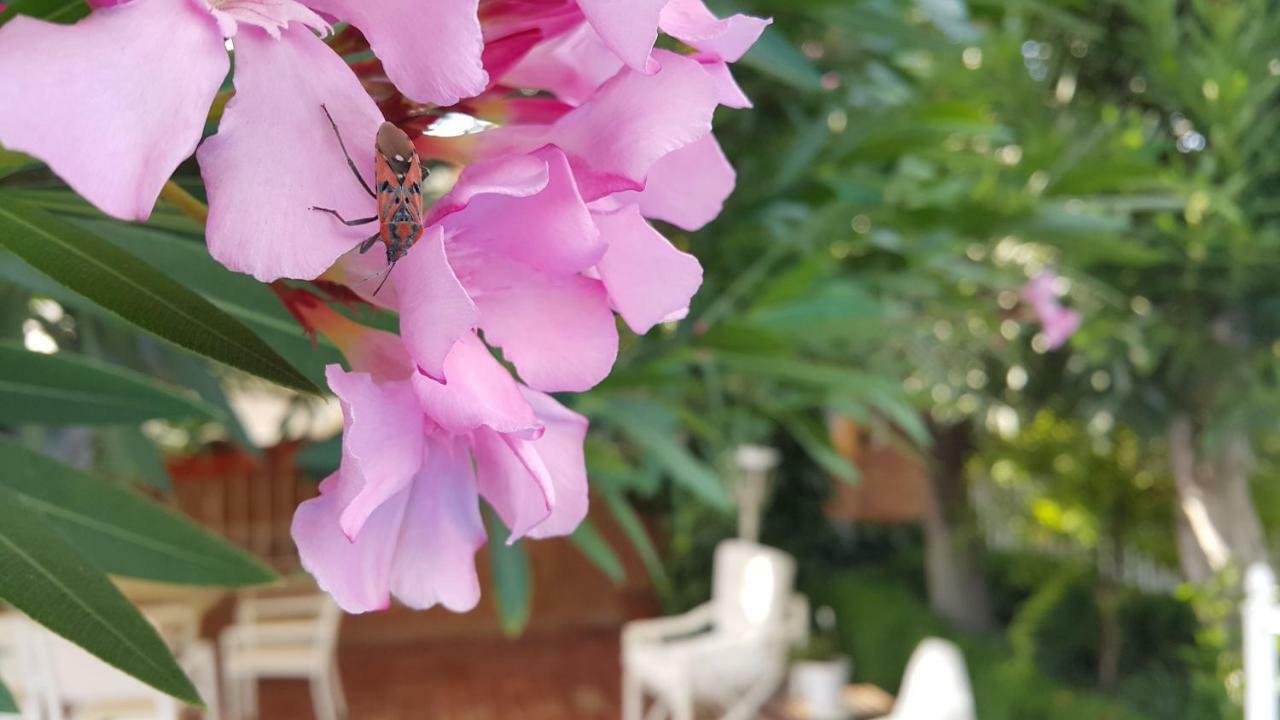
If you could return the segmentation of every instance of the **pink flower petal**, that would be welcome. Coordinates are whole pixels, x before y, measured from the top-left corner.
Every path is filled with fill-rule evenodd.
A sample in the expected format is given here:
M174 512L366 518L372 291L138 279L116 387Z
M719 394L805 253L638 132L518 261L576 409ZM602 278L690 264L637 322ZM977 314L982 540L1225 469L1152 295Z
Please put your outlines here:
M0 29L0 144L42 158L68 185L107 214L127 220L147 220L162 187L180 163L194 151L201 136L209 107L230 67L222 39L214 20L191 3L168 0L136 0L120 6L97 10L73 25L63 25L17 16Z
M515 380L474 334L468 333L454 345L444 364L444 371L449 380L447 385L418 374L414 384L421 410L445 431L456 434L464 434L485 426L502 433L517 433L532 439L541 434L542 426L521 394Z
M412 485L392 567L392 591L404 604L416 609L426 609L438 603L458 613L472 609L480 599L480 589L474 559L475 552L485 544L486 534L479 510L477 490L470 455L455 441L429 440L423 468Z
M477 12L478 0L305 0L308 5L349 22L359 28L382 63L390 80L407 96L417 101L447 106L482 92L489 80L480 60L484 47Z
M696 258L675 248L642 218L637 207L633 205L624 207L611 214L596 214L596 221L610 248L598 266L599 275L606 287L613 305L634 332L642 334L674 313L685 309L701 284L702 270Z
M1048 350L1055 350L1064 345L1077 331L1082 321L1082 315L1077 311L1055 305L1041 313L1042 330Z
M493 256L487 259L482 288L475 295L486 342L502 348L505 358L513 363L525 383L543 391L586 391L607 376L616 358L618 338L616 326L604 289L599 281L577 275L557 277Z
M353 540L357 538L370 515L392 496L404 490L418 471L422 459L424 426L422 412L410 384L402 381L376 385L368 374L344 372L339 366L332 365L325 369L329 387L340 399L344 416L343 457L344 489L355 494L343 505L340 522L343 533Z
M255 27L242 27L236 38L236 94L227 107L217 134L205 142L198 154L209 197L208 243L213 256L232 270L249 273L265 283L282 277L302 279L316 278L363 239L376 232L377 224L349 228L332 216L309 209L314 206L335 209L349 220L376 215L375 204L352 174L321 106L325 104L338 126L352 158L367 180L372 178L374 136L383 118L345 62L307 29L293 25L276 41Z
M468 208L445 219L445 224L458 244L502 255L538 269L557 274L571 274L587 269L596 263L606 249L592 220L591 215L577 189L567 158L556 148L547 148L537 153L538 159L547 164L548 182L541 192L527 197L487 194L473 197Z
M547 429L544 435L531 445L545 464L554 488L554 503L549 517L531 529L529 537L543 538L567 535L573 532L587 515L589 506L587 473L583 446L588 428L587 419L563 406L548 395L523 387L521 391Z
M489 75L489 88L495 86L532 50L542 42L543 36L538 29L533 28L487 42L482 56L482 63Z
M354 543L341 532L339 519L342 507L338 500L344 480L339 472L320 483L320 496L301 503L294 514L291 531L303 567L317 582L347 612L360 613L387 609L390 604L391 573L409 491L405 489L377 508L367 521L365 529Z
M690 231L698 230L716 218L735 186L736 173L713 135L709 134L701 139L669 154L657 161L650 171L645 189L639 195L639 203L643 216L668 222Z
M578 0L578 4L588 21L607 45L630 67L640 72L653 72L650 53L657 38L660 13L667 0Z
M427 225L434 224L446 216L464 209L478 196L489 194L499 194L514 197L527 197L542 192L549 180L549 171L546 161L534 156L521 154L480 161L467 166L450 192L433 205L428 212Z
M626 70L605 83L590 101L570 112L548 131L547 140L565 151L573 165L582 196L590 202L617 191L643 189L649 172L654 163L667 154L696 141L711 132L711 120L719 99L719 88L697 61L660 50L655 55L661 62L661 70L652 76Z
M506 543L511 544L528 534L530 530L550 517L555 499L555 490L548 471L530 442L483 429L473 435L478 487L481 494L491 505L511 531Z
M429 376L438 380L446 380L445 361L457 341L471 332L479 322L479 312L454 273L445 252L443 227L434 226L427 231L392 272L400 308L400 330L406 346L420 368Z
M753 108L753 104L735 80L729 67L726 63L718 61L709 61L699 58L704 68L716 83L719 90L719 100L720 104L730 108L741 109Z
M589 24L583 23L571 31L537 46L503 77L503 83L511 87L538 89L550 92L563 101L576 106L588 100L598 87L623 68L623 62L608 48Z
M714 16L701 0L670 0L662 10L659 23L663 31L699 50L728 62L736 62L749 50L772 21L742 14L737 14L722 20Z

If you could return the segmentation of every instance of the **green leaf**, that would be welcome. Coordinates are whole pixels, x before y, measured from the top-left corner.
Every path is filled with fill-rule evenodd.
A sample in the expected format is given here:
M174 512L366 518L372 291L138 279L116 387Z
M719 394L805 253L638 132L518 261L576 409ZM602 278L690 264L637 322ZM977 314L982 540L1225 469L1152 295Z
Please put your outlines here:
M727 510L733 505L721 480L712 468L698 459L683 445L677 441L677 427L670 413L658 405L633 401L614 400L600 405L597 414L623 432L628 438L662 465L675 482L718 509Z
M172 491L171 482L161 453L154 443L135 426L104 427L98 431L98 463L104 475L126 487L137 485L147 486L163 492Z
M795 47L777 28L771 27L765 31L759 40L741 60L743 64L799 90L818 92L823 90L821 73L806 56Z
M19 713L19 709L11 693L1 680L0 682L0 713L4 713L15 714Z
M39 162L33 158L25 154L7 150L0 146L0 179L29 168L38 166Z
M295 461L298 466L312 472L316 479L321 479L337 471L342 459L342 435L340 434L323 441L307 444L297 455Z
M806 418L793 416L782 418L781 422L790 434L812 459L825 470L846 483L855 484L860 481L860 471L842 455L835 450L819 430L813 427L814 423Z
M93 424L135 422L156 418L220 418L220 411L183 391L165 386L133 371L111 366L66 352L49 355L32 352L14 343L0 342L0 367L5 368L0 383L0 422L11 423Z
M620 559L607 541L589 519L585 519L570 537L571 540L585 556L615 584L621 583L625 578L625 572Z
M323 385L325 366L343 361L335 346L321 336L313 343L268 286L247 275L229 271L210 256L203 241L193 241L173 234L135 225L103 220L78 220L77 224L128 252L166 269L173 279L204 297L216 306L244 324L311 380Z
M166 693L192 704L201 704L198 693L172 657L154 628L123 596L101 571L90 564L56 532L45 517L8 488L0 488L0 598L51 630L77 644L109 664Z
M640 557L650 577L658 588L664 587L668 581L661 559L640 517L631 505L621 493L605 493L604 497L611 513Z
M194 585L243 586L272 582L277 576L249 554L206 531L192 521L133 492L102 482L11 441L0 440L0 466L8 469L0 475L0 485L20 495L29 506L40 510L85 558L108 573L150 580Z
M488 548L491 574L494 590L494 600L503 632L510 637L516 637L522 634L530 618L532 602L532 577L527 554L522 543L509 545L503 540L511 534L491 508L484 506L484 515L488 531Z
M319 394L319 389L250 330L223 311L161 271L129 253L79 227L11 197L0 195L0 243L39 271L135 325L181 347L249 373L301 391Z
M0 12L0 25L19 14L61 23L71 23L88 15L90 8L84 0L13 0L4 12Z

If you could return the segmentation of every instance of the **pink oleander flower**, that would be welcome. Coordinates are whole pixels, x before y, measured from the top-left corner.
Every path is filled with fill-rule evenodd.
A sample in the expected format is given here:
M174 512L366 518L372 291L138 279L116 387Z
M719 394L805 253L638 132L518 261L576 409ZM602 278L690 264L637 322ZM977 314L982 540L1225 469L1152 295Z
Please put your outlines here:
M396 336L358 326L300 290L291 296L290 307L311 327L324 333L342 349L353 369L327 368L328 382L341 401L345 420L342 467L320 485L321 495L300 505L291 528L304 566L345 610L356 613L387 608L393 595L409 607L426 608L439 603L456 612L473 608L480 595L473 555L487 540L477 501L483 496L511 531L508 543L524 537L541 538L570 534L587 514L588 497L583 445L588 421L545 395L515 382L473 334L456 342L446 361L451 380L446 385L420 374Z
M1065 344L1077 331L1083 318L1078 311L1064 307L1060 303L1053 288L1053 283L1057 276L1051 272L1043 272L1028 282L1021 292L1022 299L1029 304L1041 325L1041 331L1045 339L1047 350L1054 350Z
M343 19L362 30L390 78L409 98L448 105L483 90L488 80L481 64L482 41L475 0L127 0L98 0L90 16L70 26L18 16L0 30L0 144L41 158L76 191L110 215L125 219L146 220L164 183L201 140L209 109L230 67L224 38L235 45L237 93L215 138L224 159L242 166L271 166L273 181L253 188L257 206L268 205L274 190L307 173L326 170L339 151L331 146L327 122L317 109L325 101L337 116L351 121L359 117L351 106L368 98L344 61L315 35L330 32L324 15ZM265 131L249 133L261 143L235 142L226 136L244 135L246 126ZM259 242L267 246L277 239L264 233Z

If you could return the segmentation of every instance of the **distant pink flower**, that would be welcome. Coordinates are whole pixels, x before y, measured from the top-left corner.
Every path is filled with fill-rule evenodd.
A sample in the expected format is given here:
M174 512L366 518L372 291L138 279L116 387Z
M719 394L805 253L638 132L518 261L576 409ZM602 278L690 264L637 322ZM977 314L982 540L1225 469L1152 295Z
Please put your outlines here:
M303 503L296 512L292 531L304 566L349 613L386 609L393 594L409 607L426 608L438 603L458 612L472 608L480 596L473 555L486 539L477 501L483 496L511 530L510 543L523 537L543 538L571 533L587 513L588 498L583 446L588 421L547 396L516 383L473 334L456 342L446 362L451 380L446 386L419 373L396 336L362 328L314 301L295 308L346 352L353 371L328 367L329 384L341 400L345 420L342 467L320 485L321 496Z
M237 86L252 85L258 92L237 94L223 127L274 126L265 143L222 143L224 152L243 165L271 165L279 185L288 186L290 173L309 173L329 152L328 125L317 108L326 101L337 116L348 119L360 111L347 108L368 98L344 62L313 34L330 30L318 12L345 19L361 29L384 64L387 75L410 97L448 105L482 90L488 80L480 63L482 48L476 0L180 0L95 0L98 10L71 26L18 16L0 30L0 143L43 159L67 184L108 214L124 219L147 219L164 182L199 143L210 106L230 68L223 38L235 38ZM252 191L271 195L273 185L257 185Z
M1032 308L1041 326L1048 350L1054 350L1065 344L1079 328L1082 318L1079 312L1061 305L1053 288L1053 283L1057 276L1051 272L1044 272L1029 281L1021 292L1022 297Z

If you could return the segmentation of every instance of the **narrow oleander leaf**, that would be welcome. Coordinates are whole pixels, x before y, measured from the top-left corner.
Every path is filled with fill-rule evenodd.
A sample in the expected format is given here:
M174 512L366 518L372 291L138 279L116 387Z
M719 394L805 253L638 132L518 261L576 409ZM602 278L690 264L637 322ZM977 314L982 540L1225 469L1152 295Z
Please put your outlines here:
M19 714L19 709L15 700L12 694L0 678L0 713L15 714Z
M66 352L49 355L32 352L14 342L0 342L0 367L5 368L0 380L0 423L69 424L101 424L138 422L150 419L221 418L221 411L181 389L166 386L139 373Z
M0 439L0 485L21 496L29 507L39 510L86 559L110 574L171 583L219 586L246 586L274 581L276 574L246 552L206 531L194 522L130 490L100 481L18 444Z
M495 513L486 505L484 512L488 533L488 550L493 588L494 601L502 630L508 637L516 637L522 634L529 621L532 605L532 576L528 557L523 543L518 542L509 546L504 540L511 534Z
M0 244L42 273L138 327L180 347L257 376L305 392L320 394L318 387L243 324L172 277L134 255L80 227L8 195L0 193Z
M23 15L65 24L71 23L88 15L91 7L83 0L13 0L0 15L0 25L17 15Z
M714 470L696 457L678 440L674 431L676 424L669 410L653 404L626 400L616 400L601 404L595 414L617 428L629 439L662 465L664 469L676 484L685 488L716 508L727 510L732 504L723 482Z
M0 486L0 599L118 669L164 692L189 703L202 704L199 695L151 624L129 603L103 572L91 564L55 530L47 518L20 496Z
M784 83L797 90L819 92L823 90L821 73L809 58L787 39L776 26L768 29L742 59L744 65Z
M660 588L666 586L668 579L659 554L648 533L641 518L628 501L621 493L606 493L604 497L611 513L640 557L652 581Z
M860 470L833 447L817 425L809 419L797 416L781 417L781 423L812 460L836 478L846 483L857 484L861 478Z
M584 520L569 538L582 553L589 560L615 584L621 583L625 578L625 572L620 559L612 547L590 520Z
M100 474L125 487L144 486L166 493L172 490L171 482L160 450L138 427L129 425L102 428L97 431L98 463Z
M165 269L173 279L199 294L249 328L292 365L313 381L323 384L325 366L343 361L340 353L322 334L313 341L306 334L269 287L250 276L228 270L210 256L202 239L194 240L175 234L137 225L105 220L81 219L74 222L126 251Z

